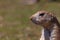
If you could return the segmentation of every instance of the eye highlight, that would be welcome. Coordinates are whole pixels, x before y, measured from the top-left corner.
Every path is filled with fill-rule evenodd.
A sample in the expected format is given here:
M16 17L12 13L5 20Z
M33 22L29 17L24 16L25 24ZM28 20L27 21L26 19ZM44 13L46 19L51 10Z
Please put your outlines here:
M44 16L45 13L41 13L41 14L38 15L40 16Z

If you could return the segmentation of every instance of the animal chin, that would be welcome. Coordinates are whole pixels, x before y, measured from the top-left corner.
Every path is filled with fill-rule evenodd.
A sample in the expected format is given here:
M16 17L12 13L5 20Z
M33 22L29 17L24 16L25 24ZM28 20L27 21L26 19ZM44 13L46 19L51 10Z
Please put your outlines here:
M38 25L41 23L38 21L31 21L34 23Z

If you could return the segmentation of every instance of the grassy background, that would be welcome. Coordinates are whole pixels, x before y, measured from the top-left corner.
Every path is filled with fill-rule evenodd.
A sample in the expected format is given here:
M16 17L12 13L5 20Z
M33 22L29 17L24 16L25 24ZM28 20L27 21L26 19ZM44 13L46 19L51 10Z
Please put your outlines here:
M20 0L0 0L0 40L39 40L40 36L40 33L41 27L34 24L30 21L29 17L33 14L39 10L46 10L52 12L54 12L58 19L59 21L60 19L60 3L58 2L46 2L42 1L42 2L31 5L24 5L20 3L22 1Z

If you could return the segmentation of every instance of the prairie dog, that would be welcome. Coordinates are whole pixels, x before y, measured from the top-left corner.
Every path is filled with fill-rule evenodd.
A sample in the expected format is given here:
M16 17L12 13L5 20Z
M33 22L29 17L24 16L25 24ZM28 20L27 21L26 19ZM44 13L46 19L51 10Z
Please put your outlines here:
M53 13L45 11L39 11L37 12L30 17L31 21L36 24L39 25L43 26L42 33L40 40L60 40L60 25L55 15L53 15Z

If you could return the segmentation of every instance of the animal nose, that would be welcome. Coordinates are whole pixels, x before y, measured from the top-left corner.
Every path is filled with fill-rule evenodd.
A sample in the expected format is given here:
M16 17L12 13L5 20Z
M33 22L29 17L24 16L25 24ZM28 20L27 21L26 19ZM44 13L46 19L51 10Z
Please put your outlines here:
M31 21L34 21L35 19L36 18L31 18Z
M31 18L31 21L36 24L39 24L39 21L36 20L36 18Z
M31 21L34 23L36 23L36 19L35 18L31 18Z
M31 17L30 20L35 23L36 21L36 17Z

